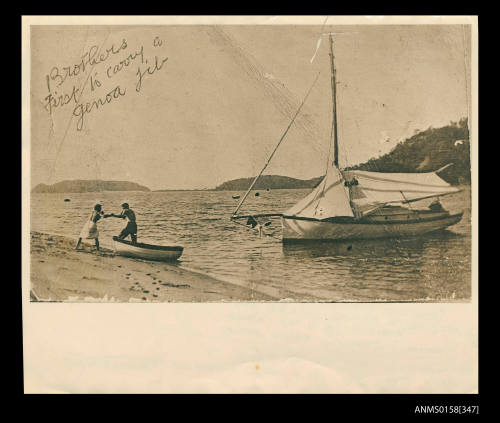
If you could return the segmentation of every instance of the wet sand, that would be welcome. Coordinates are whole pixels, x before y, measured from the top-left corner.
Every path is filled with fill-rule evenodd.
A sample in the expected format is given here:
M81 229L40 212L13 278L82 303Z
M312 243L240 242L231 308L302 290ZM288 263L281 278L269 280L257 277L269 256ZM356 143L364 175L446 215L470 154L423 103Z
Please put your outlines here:
M110 250L102 247L98 253L93 244L85 243L81 245L83 250L75 251L76 241L62 236L31 232L31 286L30 297L31 301L72 301L76 302L93 301L137 302L190 302L251 301L276 300L272 296L247 288L183 269L175 263L155 262L117 256Z

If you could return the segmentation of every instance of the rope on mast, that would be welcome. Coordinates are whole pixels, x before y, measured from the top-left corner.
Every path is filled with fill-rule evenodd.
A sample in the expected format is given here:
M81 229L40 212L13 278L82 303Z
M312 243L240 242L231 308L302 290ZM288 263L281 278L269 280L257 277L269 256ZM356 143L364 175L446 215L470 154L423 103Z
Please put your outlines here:
M299 107L288 126L277 144L267 160L264 166L260 172L256 177L239 203L233 214L232 219L236 215L251 191L254 186L270 162L275 153L282 142L299 113L306 101L312 89L316 83L319 77L320 73L319 72Z

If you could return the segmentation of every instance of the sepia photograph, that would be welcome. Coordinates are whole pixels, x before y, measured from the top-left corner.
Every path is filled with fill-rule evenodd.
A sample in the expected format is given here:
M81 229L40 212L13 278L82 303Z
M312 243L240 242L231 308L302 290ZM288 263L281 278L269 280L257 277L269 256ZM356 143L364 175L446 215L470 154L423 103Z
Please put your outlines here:
M478 393L478 212L478 38L477 17L347 16L23 16L22 239L23 336L25 393Z
M31 223L31 301L206 302L227 301L361 302L470 301L471 295L470 25L330 25L327 18L318 26L269 25L115 26L32 26L31 31Z

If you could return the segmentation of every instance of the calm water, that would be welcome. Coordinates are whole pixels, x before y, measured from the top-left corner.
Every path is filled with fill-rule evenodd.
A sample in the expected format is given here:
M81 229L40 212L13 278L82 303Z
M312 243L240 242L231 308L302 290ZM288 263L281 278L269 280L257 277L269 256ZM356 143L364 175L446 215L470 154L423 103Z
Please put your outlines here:
M469 300L471 295L471 251L470 190L467 186L462 192L443 198L442 204L451 211L464 209L464 218L449 230L405 240L396 239L342 243L321 243L314 245L282 245L280 220L274 219L261 239L256 232L231 222L229 218L239 200L232 199L233 192L120 192L48 194L32 194L31 230L77 237L94 204L100 201L105 212L120 213L120 203L128 202L136 213L139 228L138 241L154 243L179 243L185 247L180 266L201 271L225 280L229 280L264 291L283 299L333 301L348 301ZM252 196L242 211L276 212L286 209L307 194L308 190L274 190L269 192L261 191L259 197ZM112 218L99 221L100 243L110 246L112 236L118 234L124 224L122 220ZM70 198L72 202L64 202L64 198Z

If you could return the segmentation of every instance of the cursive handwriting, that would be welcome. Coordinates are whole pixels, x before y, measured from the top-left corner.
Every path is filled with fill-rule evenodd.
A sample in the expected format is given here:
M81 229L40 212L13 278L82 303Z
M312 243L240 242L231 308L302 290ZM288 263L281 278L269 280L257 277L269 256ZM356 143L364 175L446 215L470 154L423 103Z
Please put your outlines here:
M44 107L51 115L54 108L62 107L68 104L73 101L78 104L77 96L79 89L74 85L70 94L65 93L57 95L57 91L54 92L54 96L50 92L45 98L45 103Z
M142 87L142 83L144 78L149 75L153 75L156 71L161 69L166 61L167 61L169 57L163 58L159 64L159 60L157 56L155 56L154 61L154 65L152 69L150 65L145 69L147 70L142 71L140 65L136 73L137 78L138 78L136 86L136 91L139 93ZM146 65L148 63L147 59L146 61Z
M88 65L94 66L107 60L113 53L114 56L127 48L127 42L124 38L121 45L117 47L113 44L100 53L98 45L93 45L90 49L81 56L81 61L73 65L59 68L58 66L54 66L46 77L49 94L52 90L52 81L57 85L55 86L60 86L65 82L67 78L71 78L77 76L81 73L85 73Z
M144 46L141 46L139 50L131 54L117 64L113 66L109 66L106 71L107 78L111 78L118 73L125 67L128 67L137 57L141 57L140 58L141 63L144 63Z
M159 58L156 54L153 58L145 56L145 43L134 49L128 46L127 40L123 38L120 44L112 44L103 50L96 45L91 46L77 61L68 66L53 66L45 76L48 92L43 101L43 106L50 115L65 106L72 107L72 117L76 117L76 130L80 131L84 128L88 115L94 112L126 95L127 91L123 84L126 79L119 77L121 73L125 73L125 69L136 69L135 91L139 94L143 86L143 82L162 69L167 61L168 57ZM163 42L159 37L155 37L152 44L155 49L161 48ZM116 82L111 82L114 88L109 90L110 79ZM77 77L75 81L71 79Z
M103 98L99 98L90 102L79 104L75 107L73 111L73 115L78 118L76 127L77 131L81 131L83 127L84 121L84 116L94 110L96 110L100 107L113 101L113 99L117 99L122 96L126 95L126 90L118 85L113 89Z

